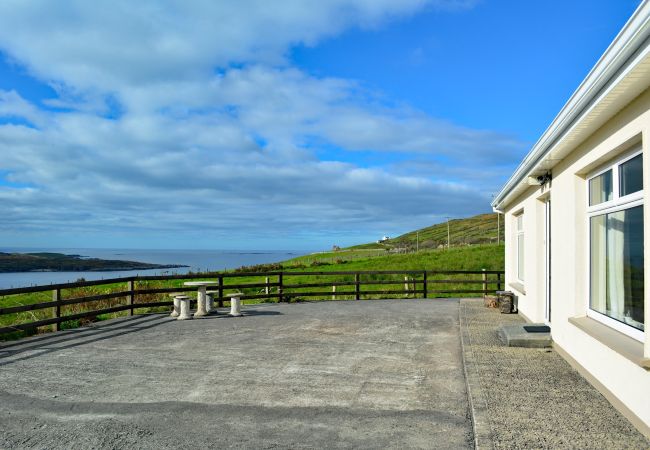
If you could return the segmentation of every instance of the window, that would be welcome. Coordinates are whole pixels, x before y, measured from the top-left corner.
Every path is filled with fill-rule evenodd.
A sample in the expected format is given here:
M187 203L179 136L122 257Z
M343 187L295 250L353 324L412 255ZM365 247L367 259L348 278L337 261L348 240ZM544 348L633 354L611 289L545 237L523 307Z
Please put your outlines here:
M610 169L603 173L592 178L589 183L589 190L590 196L589 205L591 206L612 200L613 198L612 175L612 170Z
M524 239L523 216L523 212L516 216L515 215L516 227L516 250L517 272L517 277L519 281L524 281Z
M643 190L642 154L638 152L616 162L588 179L588 206L590 250L590 284L589 315L637 339L643 339L644 323L644 263Z

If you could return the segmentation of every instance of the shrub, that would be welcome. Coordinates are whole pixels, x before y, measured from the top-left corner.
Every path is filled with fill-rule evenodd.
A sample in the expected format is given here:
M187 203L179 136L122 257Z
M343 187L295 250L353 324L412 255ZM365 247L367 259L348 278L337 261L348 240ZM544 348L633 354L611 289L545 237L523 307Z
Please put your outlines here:
M242 266L238 268L233 270L234 273L244 273L251 272L255 273L260 272L268 272L279 271L283 270L283 265L279 263L271 263L267 264L260 264L248 266Z

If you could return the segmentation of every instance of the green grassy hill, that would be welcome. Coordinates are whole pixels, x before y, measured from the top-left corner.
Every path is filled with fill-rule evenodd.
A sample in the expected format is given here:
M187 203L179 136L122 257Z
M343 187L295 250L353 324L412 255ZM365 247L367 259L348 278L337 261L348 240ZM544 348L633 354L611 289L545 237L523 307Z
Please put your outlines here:
M382 243L373 243L358 245L334 251L309 254L273 265L261 265L259 270L310 270L314 268L321 271L389 270L504 270L503 217L499 218L501 223L497 226L497 214L481 214L470 218L449 220L449 231L451 248L447 249L447 222L442 223L407 233ZM501 231L497 246L497 227Z
M426 270L430 271L443 270L504 270L504 244L481 244L480 245L460 246L449 249L431 249L408 253L391 253L383 249L374 250L360 249L344 249L339 251L316 253L299 257L275 265L271 269L288 271L297 270L339 271L392 270Z
M462 219L455 219L449 220L449 234L451 247L473 244L484 244L497 243L497 231L499 227L499 242L503 242L504 231L503 226L503 216L500 217L500 228L497 222L497 214L489 213ZM354 246L349 249L380 249L414 251L419 243L419 250L445 247L447 244L448 234L447 221L398 236L382 243L371 243Z

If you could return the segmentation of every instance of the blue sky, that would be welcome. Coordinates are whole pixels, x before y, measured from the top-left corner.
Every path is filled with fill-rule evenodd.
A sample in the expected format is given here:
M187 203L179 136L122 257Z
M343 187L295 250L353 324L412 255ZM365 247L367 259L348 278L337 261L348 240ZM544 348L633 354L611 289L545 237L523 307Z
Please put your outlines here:
M0 3L0 202L5 213L0 224L0 246L273 249L313 249L371 241L385 234L394 235L441 221L446 216L461 217L489 211L490 199L574 91L640 2L636 1L593 1L331 0L308 5L301 1L177 2L51 2L36 1Z
M351 30L316 47L299 46L293 49L292 56L295 63L314 74L362 80L370 89L377 89L394 99L406 102L436 117L443 117L470 127L491 129L515 134L523 139L534 140L542 133L639 4L639 1L529 1L502 0L477 2L474 7L454 13L430 11L373 31Z

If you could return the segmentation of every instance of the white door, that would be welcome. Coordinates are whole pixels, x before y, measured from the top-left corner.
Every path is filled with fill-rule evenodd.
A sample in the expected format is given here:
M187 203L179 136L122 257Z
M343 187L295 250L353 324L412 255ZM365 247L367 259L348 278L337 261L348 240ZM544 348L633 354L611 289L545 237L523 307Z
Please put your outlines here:
M549 325L551 321L551 201L549 197L545 203L545 235L544 239L545 255L545 293L546 291L545 300L545 320Z

